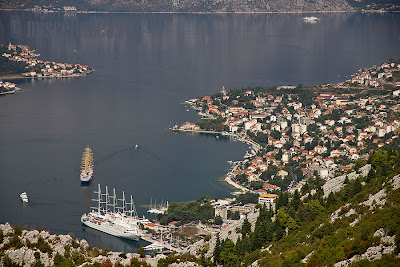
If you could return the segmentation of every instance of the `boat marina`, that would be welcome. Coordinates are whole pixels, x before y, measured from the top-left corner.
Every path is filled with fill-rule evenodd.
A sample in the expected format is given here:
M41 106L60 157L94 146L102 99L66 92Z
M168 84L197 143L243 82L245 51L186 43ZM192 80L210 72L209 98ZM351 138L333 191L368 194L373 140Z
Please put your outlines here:
M156 201L155 201L153 205L152 201L152 197L151 199L150 206L149 205L149 210L146 212L153 214L164 214L168 209L169 204L168 201L163 202L162 200L161 203L158 207Z
M122 198L118 198L115 189L113 189L111 194L106 185L103 192L100 183L96 192L95 190L96 199L92 199L96 205L92 207L92 211L81 216L81 222L86 226L94 229L120 238L137 241L141 239L151 243L147 246L147 250L161 252L165 250L177 251L180 252L181 250L180 246L176 243L172 243L172 234L166 229L163 226L152 223L144 217L139 217L136 210L132 195L128 198L128 202L124 190L122 193ZM157 234L153 235L152 233L157 233L160 229L161 231L160 239L158 240ZM166 232L165 236L170 238L162 239L162 237L164 230Z

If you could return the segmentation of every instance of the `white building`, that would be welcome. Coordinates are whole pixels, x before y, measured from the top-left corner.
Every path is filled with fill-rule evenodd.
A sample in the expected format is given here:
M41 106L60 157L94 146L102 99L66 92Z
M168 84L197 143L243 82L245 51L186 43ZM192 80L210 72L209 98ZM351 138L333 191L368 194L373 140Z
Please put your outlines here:
M273 194L263 194L259 196L258 203L262 205L264 205L268 208L273 210L274 211L275 211L276 203L275 203L278 196L279 195Z
M219 216L223 219L227 219L227 207L225 206L219 206L215 207L215 216Z
M245 130L248 130L257 123L257 119L254 119L250 120L246 122L245 121L244 127L245 125Z
M379 127L378 131L378 135L379 137L383 137L386 133L386 128L384 127Z

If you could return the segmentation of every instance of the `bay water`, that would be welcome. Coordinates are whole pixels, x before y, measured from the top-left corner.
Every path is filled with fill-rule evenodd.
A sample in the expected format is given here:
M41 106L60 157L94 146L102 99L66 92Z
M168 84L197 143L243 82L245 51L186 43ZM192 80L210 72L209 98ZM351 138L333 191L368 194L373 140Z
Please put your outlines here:
M213 135L179 134L166 129L173 125L200 119L196 113L183 103L186 99L217 93L224 85L227 90L249 86L302 84L309 85L343 81L359 69L381 63L391 58L400 58L400 14L316 14L321 20L315 24L304 23L300 14L86 14L40 13L0 11L0 43L26 44L40 54L40 59L58 62L85 64L95 68L95 72L85 77L41 80L15 80L22 89L19 93L0 98L0 223L45 227L50 231L62 234L71 233L78 237L87 239L91 245L129 253L138 247L140 243L123 240L83 227L79 217L90 210L91 200L98 183L132 195L140 216L145 215L151 198L157 201L182 202L196 199L203 195L209 195L215 198L229 197L234 189L220 180L229 169L228 160L240 160L248 149L247 145L224 138L216 139ZM82 188L79 179L79 170L82 152L88 144L94 151L95 175L91 185ZM30 202L23 205L18 194L27 191Z

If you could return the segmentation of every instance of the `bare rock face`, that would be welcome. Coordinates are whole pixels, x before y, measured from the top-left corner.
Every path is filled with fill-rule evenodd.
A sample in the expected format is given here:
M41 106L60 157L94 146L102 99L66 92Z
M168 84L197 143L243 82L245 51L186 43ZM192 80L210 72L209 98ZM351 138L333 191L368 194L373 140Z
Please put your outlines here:
M323 186L324 196L324 198L328 197L331 192L335 193L341 190L344 186L344 182L346 178L350 181L357 179L358 177L362 177L367 176L371 168L371 164L368 164L359 169L359 173L355 172L355 171L349 174L342 175L331 179L326 182Z
M29 240L29 242L33 243L37 243L39 236L39 231L35 230L31 231L23 231L22 240L24 241Z
M181 262L179 263L175 263L168 265L171 267L194 267L201 266L194 262Z
M14 250L6 250L5 253L12 261L22 266L32 266L35 262L36 260L34 256L34 251L31 250L25 247L22 247L22 248Z
M386 202L386 194L385 189L380 190L380 191L373 195L371 194L369 195L369 199L361 203L360 204L360 205L369 206L369 210L373 210L375 207L379 207L380 208L384 206Z
M45 231L31 230L33 231L22 230L18 236L23 246L20 248L9 248L4 251L4 255L0 255L0 266L4 266L3 256L7 256L12 262L20 266L29 267L35 264L38 260L46 266L54 266L54 259L57 254L64 255L67 247L70 253L78 252L88 261L80 266L84 266L88 263L104 263L109 260L114 265L118 263L128 267L132 258L139 258L139 254L135 253L130 253L126 254L126 257L121 257L121 252L111 252L106 256L100 255L94 258L89 257L88 252L90 247L87 241L75 239L69 235L63 235L51 234ZM5 224L0 224L0 229L4 236L2 243L0 243L0 250L14 238L15 230L7 223ZM34 246L31 245L38 242L39 238L43 238L44 242L50 246L52 253L42 252ZM152 266L157 266L159 259L167 257L165 255L161 254L154 257L147 256L144 258L138 260L143 261ZM173 266L199 266L194 263L179 263Z
M14 231L10 224L8 222L5 224L1 224L0 226L0 230L2 231L4 236L10 233L14 233Z
M390 181L392 184L393 191L394 190L396 190L400 188L400 175L397 175L393 177Z
M211 257L215 248L216 243L217 239L217 234L213 233L209 242L204 242L204 240L201 240L187 247L184 252L188 252L193 255L199 255L199 251L203 249L205 245L208 246L208 250L205 255L208 257ZM244 220L243 218L238 220L224 228L219 232L219 236L220 240L224 240L224 239L228 238L234 242L236 242L240 234L236 232L236 228L241 228ZM255 225L257 218L259 214L258 212L252 212L247 215L248 220L252 226L252 230L254 230Z
M387 236L383 228L379 228L374 234L374 237L381 237L379 244L368 248L364 254L360 255L355 255L350 259L338 262L333 267L346 267L357 261L364 260L372 261L381 259L384 254L389 254L394 252L396 248L395 241L395 236Z

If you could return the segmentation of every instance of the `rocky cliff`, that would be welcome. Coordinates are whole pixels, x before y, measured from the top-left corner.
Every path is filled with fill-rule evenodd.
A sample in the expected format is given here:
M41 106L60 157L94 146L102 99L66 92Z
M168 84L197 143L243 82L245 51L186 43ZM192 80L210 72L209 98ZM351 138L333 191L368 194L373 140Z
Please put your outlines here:
M110 252L106 250L98 249L94 247L90 247L86 240L80 240L69 235L63 235L51 234L44 230L33 230L29 231L7 223L5 224L0 224L0 266L21 266L25 267L38 266L157 266L158 261L166 256L161 254L153 257L147 256L141 259L139 254L133 253ZM183 263L175 266L194 266L194 263Z

